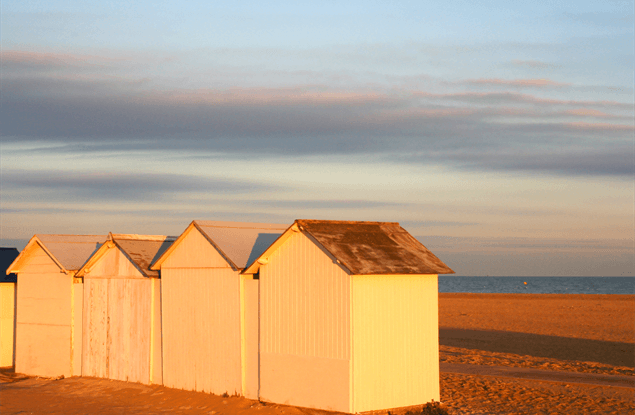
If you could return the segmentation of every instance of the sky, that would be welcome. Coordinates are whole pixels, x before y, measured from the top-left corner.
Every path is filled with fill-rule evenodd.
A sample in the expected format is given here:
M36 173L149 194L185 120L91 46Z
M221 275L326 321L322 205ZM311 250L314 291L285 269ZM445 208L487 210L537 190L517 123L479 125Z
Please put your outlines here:
M224 2L3 0L1 4L1 48L0 237L2 245L22 248L34 233L104 234L108 232L179 235L193 219L291 224L294 219L397 221L460 275L539 276L635 276L634 1L473 1Z

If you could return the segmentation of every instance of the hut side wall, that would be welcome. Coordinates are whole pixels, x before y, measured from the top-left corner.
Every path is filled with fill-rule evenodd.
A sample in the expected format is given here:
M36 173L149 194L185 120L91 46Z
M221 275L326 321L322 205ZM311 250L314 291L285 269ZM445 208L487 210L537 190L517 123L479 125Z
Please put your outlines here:
M165 386L182 389L200 391L217 394L242 394L241 357L240 289L240 278L238 272L231 269L216 249L194 228L179 244L161 266L163 335L163 382Z
M353 347L353 413L422 404L432 400L439 401L438 314L438 288L436 275L378 275L374 276L352 276Z
M41 247L36 247L27 263L23 266L18 275L16 330L16 343L15 372L38 376L51 377L79 375L71 372L71 349L72 277L61 272L59 268Z
M152 342L160 338L160 334L155 331L159 325L152 323L162 320L157 307L153 305L153 289L155 297L160 281L144 277L118 248L112 248L104 254L84 276L84 306L82 364L82 375L149 384L156 379L154 368L162 363L153 359L156 349L160 350L161 345Z
M236 272L228 268L222 269L162 269L162 283L164 360L163 373L164 385L170 387L219 394L241 394L241 363L239 296L239 277Z
M15 311L17 287L15 283L0 283L0 367L10 367L14 366L14 357L15 339L14 335L15 331Z
M262 400L299 406L349 412L350 326L349 298L350 294L350 277L325 253L302 233L296 233L271 255L268 263L260 268L260 349L260 396Z
M259 352L258 348L259 336L259 312L258 308L259 298L259 280L250 278L251 276L241 276L241 314L242 337L241 341L242 351L242 382L243 396L250 399L258 399L259 379Z

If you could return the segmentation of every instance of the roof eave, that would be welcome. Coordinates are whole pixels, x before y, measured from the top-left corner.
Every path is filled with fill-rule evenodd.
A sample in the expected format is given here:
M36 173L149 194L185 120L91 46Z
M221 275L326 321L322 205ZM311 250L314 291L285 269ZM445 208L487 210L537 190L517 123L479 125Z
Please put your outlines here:
M236 265L231 259L207 234L199 225L196 221L191 222L194 226L203 236L219 253L233 269L235 271L239 271L241 268Z
M149 269L155 271L160 271L162 265L186 236L195 226L195 221L192 221L187 227L181 234L155 262L150 265Z
M315 243L330 255L335 262L343 267L347 270L349 274L353 275L353 268L348 265L343 261L339 258L319 241L309 230L302 227L300 223L298 224L300 231L301 231L309 235L314 243Z
M245 267L241 273L242 274L256 274L259 270L260 266L266 264L268 261L268 257L276 250L294 233L299 231L297 221L293 221L295 222L290 226L259 256L250 264Z
M76 277L83 277L86 273L90 271L90 270L98 260L104 256L107 251L115 246L113 239L108 239L94 252L84 264L75 274Z
M116 239L113 238L112 241L116 248L118 248L124 255L144 277L149 278L155 277L156 278L160 276L151 276L144 270L134 261L130 255L121 245L117 243Z
M6 275L13 273L18 274L21 266L31 254L34 248L32 247L37 244L55 263L59 267L61 271L68 274L74 270L67 270L57 259L46 247L42 241L35 235L34 235L27 244L26 246L19 254L9 266L6 271Z

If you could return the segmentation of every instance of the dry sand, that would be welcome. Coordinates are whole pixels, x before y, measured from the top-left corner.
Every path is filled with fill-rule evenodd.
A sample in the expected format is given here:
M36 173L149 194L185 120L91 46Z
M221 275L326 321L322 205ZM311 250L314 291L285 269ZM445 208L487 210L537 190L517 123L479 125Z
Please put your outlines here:
M545 379L549 379L549 370L628 376L634 379L635 359L635 295L544 295L522 294L439 294L440 361L450 363L471 363L477 368L491 365L545 369ZM609 387L580 384L443 373L441 377L441 400L456 414L521 414L544 413L573 414L601 413L610 414L635 414L635 388Z
M635 413L635 388L630 388L549 381L549 374L553 370L611 375L633 376L635 353L635 296L600 295L462 294L439 294L440 360L446 363L471 363L477 374L461 374L441 373L441 399L453 414L532 414L536 413L579 414L595 413L616 414ZM63 414L103 413L108 414L148 414L171 413L182 414L315 414L323 412L277 405L265 405L241 398L217 396L144 385L90 378L75 378L55 380L0 374L0 414L30 413ZM541 381L482 375L491 365L544 369L545 379Z

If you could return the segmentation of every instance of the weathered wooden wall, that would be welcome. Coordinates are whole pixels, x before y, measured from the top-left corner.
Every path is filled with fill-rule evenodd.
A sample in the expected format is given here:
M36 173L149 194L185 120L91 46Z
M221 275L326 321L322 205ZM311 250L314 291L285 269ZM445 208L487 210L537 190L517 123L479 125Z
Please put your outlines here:
M14 366L15 328L15 310L17 289L15 283L8 282L6 283L0 283L0 367L10 367Z
M152 384L163 384L163 366L162 357L163 353L162 346L162 320L161 297L161 280L153 277L150 281L152 286L151 323L151 349L150 354L151 358L150 367L150 379Z
M251 399L258 399L259 383L259 280L250 278L252 276L241 276L241 316L242 336L241 340L242 382L242 392L245 397Z
M422 404L432 400L439 401L438 312L438 288L436 275L395 275L359 276L352 276L353 350L353 400L352 413Z
M196 230L192 230L180 243L161 267L162 290L161 294L163 326L163 384L169 387L219 394L242 394L240 295L240 277L205 238Z
M16 345L15 368L16 372L30 375L50 377L79 375L71 371L72 367L71 360L73 356L71 348L72 302L72 277L61 272L60 269L44 250L38 247L33 253L18 275L16 330Z
M160 336L156 329L161 327L154 322L162 320L154 301L159 291L157 287L160 282L143 276L119 249L112 248L84 275L84 314L82 360L82 376L91 376L149 384L160 378L160 373L161 361L156 359L160 356L161 344L156 344Z
M268 263L260 267L260 396L262 400L293 405L349 412L350 402L349 384L351 349L350 316L350 276L304 234L298 233L293 235L278 249L271 256Z
M83 330L83 282L79 279L74 279L72 286L72 300L73 304L71 316L71 351L72 355L71 364L71 372L76 376L80 376L82 373L82 356L83 338L82 334Z

